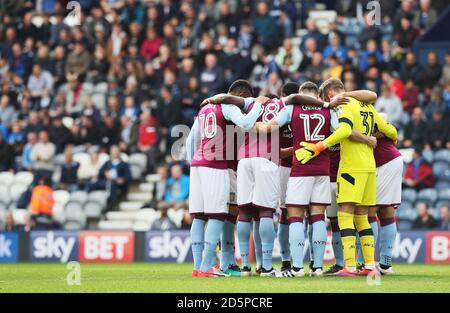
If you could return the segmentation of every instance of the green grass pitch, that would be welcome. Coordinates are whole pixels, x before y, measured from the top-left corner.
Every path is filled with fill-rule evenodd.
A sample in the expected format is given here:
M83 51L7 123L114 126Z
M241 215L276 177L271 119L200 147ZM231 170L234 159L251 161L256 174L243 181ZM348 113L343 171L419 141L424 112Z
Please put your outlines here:
M450 292L450 265L395 265L396 276L381 276L380 285L369 285L365 277L347 278L330 277L278 278L262 278L258 277L238 278L190 278L192 264L150 263L111 264L81 264L81 285L68 285L66 279L69 272L64 264L20 263L18 264L0 264L0 292L139 292L171 292L182 293L197 292L204 293L219 292L242 293L253 292L257 293L298 292Z

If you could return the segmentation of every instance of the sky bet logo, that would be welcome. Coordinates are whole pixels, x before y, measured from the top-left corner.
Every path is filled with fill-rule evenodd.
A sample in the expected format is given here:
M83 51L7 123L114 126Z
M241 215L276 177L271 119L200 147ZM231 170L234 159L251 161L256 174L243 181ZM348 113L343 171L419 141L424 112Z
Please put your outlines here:
M190 253L191 245L189 232L177 231L173 231L171 232L148 232L146 235L146 242L145 253L146 261L161 262L175 262L180 263L192 261L192 254Z
M32 261L49 262L58 262L65 263L73 260L77 260L78 256L78 232L62 231L37 231L31 232L30 243L30 256Z
M17 262L18 258L18 234L14 232L2 232L4 233L0 233L0 262Z

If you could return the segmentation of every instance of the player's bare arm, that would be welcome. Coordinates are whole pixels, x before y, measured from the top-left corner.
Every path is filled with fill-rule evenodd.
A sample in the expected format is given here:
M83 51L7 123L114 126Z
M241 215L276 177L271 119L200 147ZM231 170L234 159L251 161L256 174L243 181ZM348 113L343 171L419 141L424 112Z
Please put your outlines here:
M292 94L285 98L285 104L290 105L304 105L322 107L328 108L327 107L333 108L338 107L338 106L347 104L349 102L348 98L344 97L338 97L334 98L331 102L327 102L310 96L299 94Z
M281 148L280 151L280 158L282 159L290 157L294 154L294 150L293 147L288 147L290 148Z
M244 98L237 96L232 95L223 93L224 94L218 94L209 98L205 99L201 104L201 106L204 106L208 104L223 104L223 103L235 105L241 108L242 110L243 106L244 108L245 102Z
M345 92L340 96L347 97L351 97L363 102L368 103L372 103L376 101L377 99L377 95L375 92L368 90L356 90L354 91Z
M363 134L357 130L353 129L349 139L353 141L364 143L370 146L374 149L376 148L377 144L377 138L374 136L368 136Z

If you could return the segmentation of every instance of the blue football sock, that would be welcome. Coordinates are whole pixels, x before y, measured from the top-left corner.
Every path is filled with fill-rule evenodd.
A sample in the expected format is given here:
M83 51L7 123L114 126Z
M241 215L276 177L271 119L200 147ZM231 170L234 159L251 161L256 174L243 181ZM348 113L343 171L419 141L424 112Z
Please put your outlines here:
M273 249L275 237L275 231L274 227L273 218L262 217L260 220L259 233L261 237L262 247L262 267L266 270L271 270L273 266L272 265L272 259Z
M290 261L291 259L290 249L289 242L289 225L285 224L279 224L278 227L278 240L280 245L281 253L281 257L282 261Z
M289 238L291 255L293 263L293 267L299 268L303 268L303 260L305 235L304 226L303 222L296 221L289 224Z
M204 257L201 266L201 271L205 272L209 270L215 264L216 258L216 248L219 242L223 227L224 222L220 220L214 219L209 219L207 225L205 233L205 238Z
M194 269L199 271L202 261L202 257L204 246L204 236L205 228L204 230L205 221L201 219L194 218L191 227L190 233L191 237L191 241L192 251L194 262Z
M234 236L235 224L227 220L224 223L221 238L220 264L221 269L224 270L228 269L229 266L235 263L234 260Z
M327 235L326 224L324 220L314 222L311 226L313 226L312 235L312 244L314 259L314 268L323 267L323 261L325 250L327 239Z
M332 232L332 245L334 256L336 260L336 264L342 267L344 266L344 258L342 244L341 238L340 231L336 231L338 232Z
M308 227L307 232L309 244L309 247L310 261L314 261L314 257L313 240L313 225L309 223L308 222L307 227Z
M380 264L386 266L392 266L391 262L392 258L392 254L393 248L395 242L397 231L397 227L395 222L390 224L380 227L379 237L380 241Z
M254 221L253 224L253 233L254 245L256 264L257 268L261 266L262 266L262 244L260 235L259 230L260 225L260 221Z
M237 225L237 229L239 244L240 251L242 262L242 267L246 267L250 268L249 255L249 245L251 228L251 224L250 222L238 221Z

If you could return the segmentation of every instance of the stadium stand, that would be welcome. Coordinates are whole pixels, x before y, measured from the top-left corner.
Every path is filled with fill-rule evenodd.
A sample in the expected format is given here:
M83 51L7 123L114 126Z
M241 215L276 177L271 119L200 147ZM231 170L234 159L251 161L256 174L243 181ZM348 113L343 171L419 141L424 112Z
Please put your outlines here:
M189 168L185 162L174 160L170 153L174 140L170 136L171 129L178 124L191 125L202 99L225 90L234 79L250 79L257 94L269 91L277 92L282 82L311 80L318 83L332 76L340 77L348 90L363 88L377 91L380 97L375 106L388 113L400 134L399 146L406 163L430 169L430 174L417 184L405 180L402 205L397 209L400 229L409 229L418 215L417 205L425 200L432 215L439 219L439 209L450 202L450 43L441 41L436 55L422 39L430 37L439 42L439 27L450 14L447 0L381 1L381 25L369 25L365 9L368 0L354 0L349 7L338 1L265 1L239 0L220 1L184 0L159 0L83 1L79 25L66 18L65 0L32 2L17 1L17 5L0 9L0 230L7 213L12 212L15 224L22 225L29 223L28 210L32 189L43 176L51 176L54 202L52 217L58 227L69 229L118 229L149 230L162 218L168 218L176 228L188 228L190 222L185 213L187 208L174 208L165 200L171 165L180 164L187 175ZM123 165L116 169L110 147L119 147ZM111 165L117 175L110 175Z

